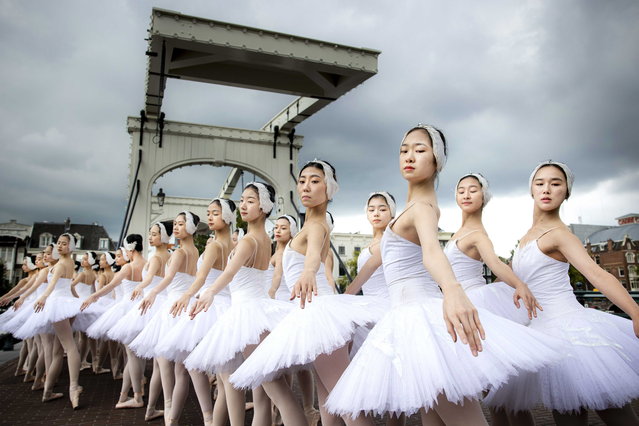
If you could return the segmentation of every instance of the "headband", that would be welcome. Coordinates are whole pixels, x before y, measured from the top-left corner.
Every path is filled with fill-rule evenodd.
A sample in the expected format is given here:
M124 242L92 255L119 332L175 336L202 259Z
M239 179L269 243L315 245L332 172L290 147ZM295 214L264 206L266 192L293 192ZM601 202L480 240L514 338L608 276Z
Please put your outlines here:
M439 131L431 126L420 123L405 133L405 134L402 140L402 144L408 135L408 134L417 129L422 129L427 131L429 135L432 142L432 147L435 159L437 172L439 174L445 166L447 158L446 155L445 145L442 139Z
M393 218L394 218L396 214L396 204L395 202L388 192L383 191L380 191L376 192L372 192L369 196L367 203L366 210L367 212L368 206L368 202L375 196L382 196L386 201L389 207L392 219Z
M325 176L324 180L326 185L326 193L328 200L332 200L334 196L339 190L339 186L335 178L334 174L333 169L329 164L324 161L317 159L315 159L309 162L312 163L317 163L321 165Z
M26 256L25 259L27 268L31 271L35 270L37 268L35 264L33 262L30 256Z
M263 183L259 182L251 182L246 185L244 189L251 185L255 186L257 188L258 192L260 207L261 210L268 215L270 214L273 209L274 205L274 201L271 201L269 192L267 188Z
M161 222L157 221L154 225L157 225L160 230L161 238L161 243L166 244L170 243L170 237L167 232L165 225Z
M333 216L327 210L326 215L326 221L329 228L329 232L332 232L334 228L334 223Z
M94 265L96 260L92 254L91 252L87 252L87 260L89 264L90 265Z
M289 222L289 226L291 238L295 236L296 235L298 231L297 226L297 222L292 216L288 215L282 215L277 218L279 219L283 218L285 219Z
M216 201L221 205L222 213L222 217L225 223L229 225L233 223L235 219L235 215L231 209L229 203L227 199L220 198L216 198L211 200L210 204Z
M567 190L566 199L568 199L572 191L572 187L574 182L574 174L566 164L559 162L551 160L546 161L541 163L535 168L530 176L529 181L529 188L532 193L532 186L534 177L538 171L542 168L546 166L555 166L560 168L564 173L566 177L567 182Z
M107 252L105 252L105 257L108 265L113 265L115 261L115 258L112 257L111 253Z
M182 211L184 212L179 213L179 215L182 214L185 216L186 220L186 231L191 235L192 235L196 232L197 228L197 227L194 222L194 218L191 212L187 211Z
M120 246L120 250L122 254L122 257L128 262L130 260L128 254L126 247L122 246L121 248ZM126 246L126 243L125 244Z
M52 259L56 260L60 259L60 254L57 248L57 245L53 247L51 255Z
M476 178L479 182L481 187L483 198L483 202L482 207L485 207L492 197L492 193L490 191L488 182L482 174L478 173L468 173L460 178L457 183L455 187L455 192L459 185L462 180L468 177L472 177Z

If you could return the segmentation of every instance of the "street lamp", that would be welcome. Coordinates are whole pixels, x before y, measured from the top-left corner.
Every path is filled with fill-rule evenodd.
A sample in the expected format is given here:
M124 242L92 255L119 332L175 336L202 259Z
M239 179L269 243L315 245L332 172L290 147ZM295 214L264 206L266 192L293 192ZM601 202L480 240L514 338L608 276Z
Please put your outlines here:
M166 194L164 193L162 188L160 188L157 194L157 200L159 207L163 207L165 200L165 198Z

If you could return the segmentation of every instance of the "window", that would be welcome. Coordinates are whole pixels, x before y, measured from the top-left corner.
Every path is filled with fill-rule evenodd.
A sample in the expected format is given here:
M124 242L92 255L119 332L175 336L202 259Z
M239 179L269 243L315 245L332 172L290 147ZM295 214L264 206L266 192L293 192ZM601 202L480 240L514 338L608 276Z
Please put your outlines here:
M600 256L596 255L595 257L594 255L594 259L596 263L596 264L600 264Z
M630 284L631 290L635 291L639 291L639 278L631 278L630 280Z
M619 267L618 270L618 276L620 277L624 277L625 275L625 269L623 267Z
M361 247L357 246L355 246L354 249L355 254L359 254L361 251Z
M43 248L52 243L52 235L49 233L44 233L40 235L39 240L39 247Z
M635 254L632 252L626 252L625 256L626 258L627 263L635 263Z
M4 262L5 267L9 269L13 269L13 247L0 247L0 261Z
M109 239L107 238L100 238L99 243L99 250L109 250Z
M345 246L340 245L339 247L338 245L338 254L341 256L345 255Z

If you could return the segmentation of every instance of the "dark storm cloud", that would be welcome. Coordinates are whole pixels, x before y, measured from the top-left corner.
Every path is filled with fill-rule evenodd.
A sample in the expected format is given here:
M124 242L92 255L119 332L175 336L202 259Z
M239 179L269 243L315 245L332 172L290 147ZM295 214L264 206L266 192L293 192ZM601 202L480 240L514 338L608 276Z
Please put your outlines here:
M306 140L299 159L326 158L336 166L341 189L331 209L339 214L358 213L369 191L383 189L393 192L403 205L405 185L398 174L397 160L398 144L405 130L419 121L432 123L443 129L449 142L450 158L439 184L442 204L452 204L452 188L458 176L471 170L486 174L496 195L518 195L526 191L528 174L538 161L551 158L567 161L577 175L576 189L586 189L605 179L619 179L636 169L639 97L635 68L639 60L639 4L634 1L576 2L409 2L402 8L390 8L387 2L347 3L333 1L310 4L286 1L217 3L192 1L175 6L174 2L32 2L4 1L0 7L0 76L6 83L0 89L0 144L4 154L0 160L0 221L15 218L21 221L72 219L79 222L103 222L114 236L119 230L127 195L129 138L125 126L127 115L137 115L143 103L146 35L152 5L177 10L183 13L380 50L379 73L300 125L297 130ZM168 119L236 127L258 128L292 99L287 96L221 87L206 87L190 82L168 81L164 109ZM222 168L210 173L175 171L159 182L174 193L206 197L217 194Z

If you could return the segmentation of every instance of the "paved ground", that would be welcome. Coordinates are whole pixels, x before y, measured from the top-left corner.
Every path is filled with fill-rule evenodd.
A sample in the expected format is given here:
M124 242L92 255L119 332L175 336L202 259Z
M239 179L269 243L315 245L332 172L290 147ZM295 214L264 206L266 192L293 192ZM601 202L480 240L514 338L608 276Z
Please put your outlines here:
M9 352L0 352L0 389L0 425L160 425L164 422L160 419L149 422L144 422L144 409L115 410L113 407L119 395L121 381L114 381L110 374L94 375L88 370L81 372L80 382L84 389L81 399L81 407L74 412L68 400L68 377L65 365L56 391L65 393L64 398L46 403L41 402L41 391L36 392L30 391L31 383L22 383L22 377L15 377L14 372L16 367L19 348L16 344L16 350ZM180 423L184 425L198 425L202 423L198 405L192 389ZM553 425L552 417L547 410L535 410L534 415L538 426ZM604 425L595 414L591 412L589 425ZM407 426L420 425L419 418L413 415L407 422ZM252 411L247 412L246 424L250 425ZM639 413L639 400L633 403L635 411ZM384 424L381 420L378 425ZM158 407L162 404L160 399Z

